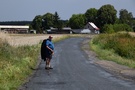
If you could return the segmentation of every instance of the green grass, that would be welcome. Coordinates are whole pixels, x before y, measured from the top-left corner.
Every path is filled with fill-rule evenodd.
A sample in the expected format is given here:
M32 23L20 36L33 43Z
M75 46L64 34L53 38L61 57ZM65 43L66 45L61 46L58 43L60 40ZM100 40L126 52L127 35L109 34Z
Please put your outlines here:
M13 47L8 44L8 43L5 42L0 45L0 90L17 90L15 89L25 81L26 77L32 73L32 70L29 68L32 67L34 68L37 62L39 53L39 47L40 47L39 45L27 46Z
M31 75L33 71L31 68L35 68L35 66L36 66L39 59L38 58L40 51L41 41L39 44L30 46L28 45L16 47L14 47L8 44L7 41L0 39L0 90L15 90L21 85L25 82L26 78L30 76L28 75ZM70 37L70 35L65 35L65 36L57 38L54 38L53 42L55 43L59 41L63 40Z
M117 34L119 33L115 34L103 34L98 36L91 40L93 41L90 42L90 46L92 49L93 50L97 53L100 59L113 61L119 64L125 65L131 67L131 68L135 68L135 49L134 51L135 47L135 38L130 36L129 34L125 33L119 34L121 33Z

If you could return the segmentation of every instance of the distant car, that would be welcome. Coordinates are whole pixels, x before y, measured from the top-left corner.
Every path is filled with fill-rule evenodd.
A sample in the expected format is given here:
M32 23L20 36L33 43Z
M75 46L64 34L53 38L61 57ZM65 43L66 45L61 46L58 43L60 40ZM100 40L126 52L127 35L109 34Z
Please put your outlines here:
M30 30L31 35L32 34L36 34L36 30Z
M80 32L83 34L88 34L92 32L88 29L84 29Z

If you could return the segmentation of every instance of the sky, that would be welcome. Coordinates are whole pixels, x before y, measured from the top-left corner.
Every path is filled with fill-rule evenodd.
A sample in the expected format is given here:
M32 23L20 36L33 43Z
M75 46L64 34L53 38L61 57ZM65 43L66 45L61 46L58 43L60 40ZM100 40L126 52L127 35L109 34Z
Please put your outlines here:
M129 12L133 12L132 13L135 18L135 0L1 0L0 3L0 21L32 21L35 17L35 16L39 15L43 15L49 12L50 13L55 14L53 13L57 12L60 18L60 19L64 20L68 20L74 14L80 14L80 13L84 14L88 9L93 8L100 9L103 5L110 4L114 6L114 7L117 11L117 16L119 16L119 12L121 9L125 9Z

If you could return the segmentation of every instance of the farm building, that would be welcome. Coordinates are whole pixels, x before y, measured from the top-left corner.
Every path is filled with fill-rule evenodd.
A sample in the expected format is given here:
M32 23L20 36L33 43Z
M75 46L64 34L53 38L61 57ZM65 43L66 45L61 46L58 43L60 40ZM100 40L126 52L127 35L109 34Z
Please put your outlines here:
M13 26L9 25L0 25L0 31L7 33L28 33L29 26L19 26L11 25Z
M50 34L72 34L72 31L70 27L65 27L60 30L59 30L56 28L51 27L51 28L47 30L47 33Z
M91 33L95 33L99 34L100 33L100 29L93 23L92 22L88 22L84 28L85 29L89 29Z
M88 22L84 27L83 29L72 29L72 32L76 34L91 34L89 33L99 34L100 33L100 29L93 23L92 22Z

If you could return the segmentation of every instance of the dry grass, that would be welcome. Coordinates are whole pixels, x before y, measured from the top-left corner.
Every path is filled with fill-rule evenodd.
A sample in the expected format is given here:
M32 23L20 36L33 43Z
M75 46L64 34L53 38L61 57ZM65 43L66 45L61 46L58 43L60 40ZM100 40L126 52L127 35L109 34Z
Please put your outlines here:
M135 32L129 32L130 35L134 37L135 37Z
M76 36L89 37L89 38L94 36L95 35L83 34L85 35L81 34L11 34L10 36L12 40L8 42L11 43L9 44L13 46L26 45L33 45L37 44L44 39L48 38L50 35L53 36L53 40L61 38L64 36Z
M2 32L0 32L0 40L2 40L6 41L4 40L8 41L9 44L13 46L28 45L33 45L37 44L44 39L48 38L49 34L11 34L6 34ZM55 39L68 35L66 34L50 34L50 35L54 37L54 39ZM135 33L134 32L130 32L128 33L132 36L135 36ZM86 36L90 37L94 35L80 35L82 36ZM72 36L74 36L73 34Z
M24 34L20 35L16 34L17 35L10 35L11 40L9 41L8 39L9 44L13 46L27 45L33 45L37 44L44 39L48 38L49 36L49 34L39 34L37 35L27 34L28 35ZM53 34L51 34L51 36L55 37L52 39L56 39L61 37L65 35Z
M12 41L11 36L10 38L9 34L5 34L4 32L0 32L0 40L5 41Z

